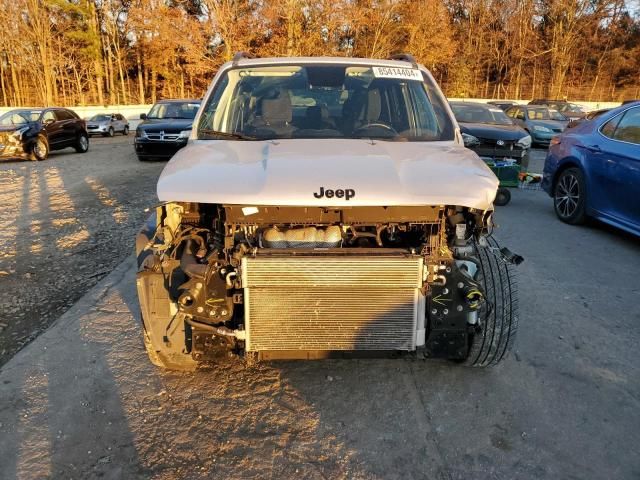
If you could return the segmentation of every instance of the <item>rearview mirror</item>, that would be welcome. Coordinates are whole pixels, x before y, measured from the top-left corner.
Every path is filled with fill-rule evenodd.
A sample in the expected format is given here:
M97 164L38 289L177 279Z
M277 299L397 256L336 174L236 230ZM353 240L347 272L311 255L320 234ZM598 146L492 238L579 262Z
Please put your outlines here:
M140 119L142 120L146 120L147 118L147 114L143 113L140 114Z

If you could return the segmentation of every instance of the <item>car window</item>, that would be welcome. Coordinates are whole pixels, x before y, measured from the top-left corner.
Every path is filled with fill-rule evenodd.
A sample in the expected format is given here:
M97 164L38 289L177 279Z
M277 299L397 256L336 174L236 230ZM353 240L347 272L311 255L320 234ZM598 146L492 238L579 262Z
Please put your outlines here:
M555 110L551 110L545 107L541 107L539 108L533 108L527 110L527 116L529 120L562 120L565 118Z
M57 110L56 109L55 114L58 120L67 120L74 119L73 115L71 115L69 111L63 110Z
M640 144L640 107L630 109L624 113L617 125L613 134L614 139L636 144Z
M148 114L148 118L153 119L193 119L198 111L200 104L195 102L168 102L164 103L158 103L153 106Z
M615 117L606 122L600 129L601 133L605 136L612 139L617 125L622 117L619 115Z
M94 116L89 120L92 121L99 122L108 120L111 118L107 115L103 114L99 114Z
M497 125L512 125L513 122L509 119L503 111L497 108L487 108L483 106L452 104L451 106L457 121L464 123L479 123Z
M435 87L432 80L417 69L409 68L391 68L360 65L305 65L294 64L260 67L242 67L228 70L219 81L203 109L198 128L198 139L217 139L221 134L239 134L258 139L285 138L378 138L389 140L420 141L453 140L454 136L453 124L446 110L444 100Z
M49 110L45 112L42 119L43 123L49 121L56 121L56 117L53 111Z
M42 111L34 110L13 110L6 113L0 116L0 125L4 126L15 125L21 125L25 124L29 122L37 121Z
M525 120L525 114L523 110L521 109L517 109L515 114L515 118L521 120Z

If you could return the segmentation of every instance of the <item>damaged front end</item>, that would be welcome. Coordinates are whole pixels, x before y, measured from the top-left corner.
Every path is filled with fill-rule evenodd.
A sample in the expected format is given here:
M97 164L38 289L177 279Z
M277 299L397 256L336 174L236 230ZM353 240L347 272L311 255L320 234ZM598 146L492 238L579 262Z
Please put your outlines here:
M236 354L258 359L303 358L324 358L332 356L409 352L420 357L446 358L481 366L497 363L509 349L517 324L515 287L508 263L519 263L521 258L497 247L489 235L492 228L492 212L456 206L331 207L256 206L190 203L167 203L158 207L138 236L136 244L139 268L137 283L149 356L155 364L169 368L192 368L199 362Z

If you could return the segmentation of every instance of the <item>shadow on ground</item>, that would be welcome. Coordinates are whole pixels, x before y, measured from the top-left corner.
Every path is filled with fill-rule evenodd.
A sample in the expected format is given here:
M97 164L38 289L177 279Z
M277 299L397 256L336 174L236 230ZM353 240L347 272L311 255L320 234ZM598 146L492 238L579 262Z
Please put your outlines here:
M499 211L497 220L506 222L500 239L527 258L521 272L521 332L516 352L500 367L488 370L470 370L446 363L397 360L360 360L266 363L251 368L236 360L190 374L164 373L148 363L142 347L134 285L134 261L128 259L70 310L57 323L1 369L0 380L3 392L0 410L0 470L5 478L229 478L532 479L636 478L640 472L640 453L629 446L640 443L637 343L640 309L623 300L612 301L617 293L626 298L639 294L633 273L623 270L638 252L638 242L599 229L570 230L546 217L547 202L540 192L516 192L516 209Z

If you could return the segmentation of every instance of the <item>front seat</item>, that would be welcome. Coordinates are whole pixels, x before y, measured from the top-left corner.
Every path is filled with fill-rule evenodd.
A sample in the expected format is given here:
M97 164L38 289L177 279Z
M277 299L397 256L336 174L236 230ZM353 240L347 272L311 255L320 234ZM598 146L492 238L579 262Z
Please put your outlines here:
M274 136L282 138L286 138L290 137L295 129L291 124L293 112L290 97L288 91L280 91L275 98L263 98L260 104L261 116L255 123L255 127L254 134L259 137L267 137Z

